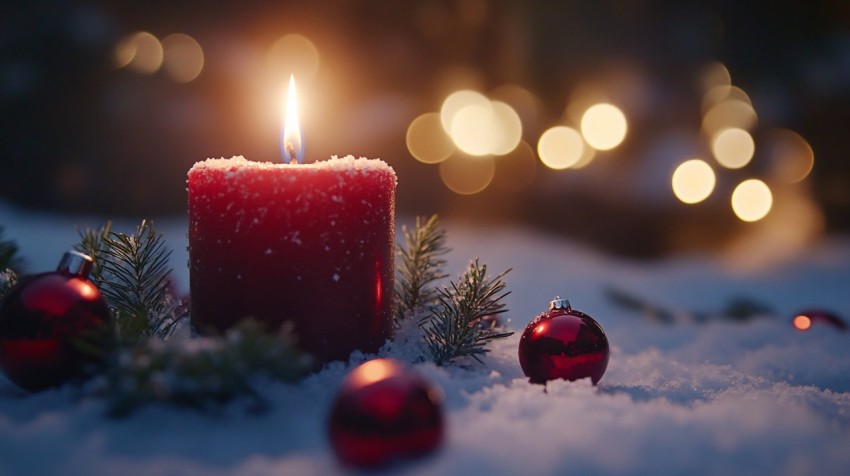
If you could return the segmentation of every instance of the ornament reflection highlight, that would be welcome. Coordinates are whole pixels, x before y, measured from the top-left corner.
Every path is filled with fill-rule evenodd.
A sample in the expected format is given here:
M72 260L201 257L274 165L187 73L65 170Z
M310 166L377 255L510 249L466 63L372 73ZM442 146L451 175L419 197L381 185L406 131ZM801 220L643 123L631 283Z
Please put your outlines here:
M804 331L808 330L811 326L811 320L808 316L804 315L797 315L793 320L793 326L799 330Z

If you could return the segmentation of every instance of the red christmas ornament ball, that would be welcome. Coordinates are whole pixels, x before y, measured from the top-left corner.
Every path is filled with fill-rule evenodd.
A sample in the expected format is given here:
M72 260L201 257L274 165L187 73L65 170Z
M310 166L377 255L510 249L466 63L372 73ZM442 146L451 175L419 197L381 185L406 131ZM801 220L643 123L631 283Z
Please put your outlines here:
M346 377L333 404L330 416L329 431L330 442L339 460L348 465L358 467L373 467L385 464L399 458L419 456L429 452L437 447L442 440L444 427L441 403L441 392L436 388L398 362L388 359L375 359L360 365Z
M91 258L81 253L69 252L64 255L56 272L44 273L24 278L9 292L0 304L0 366L12 382L25 389L33 391L60 385L82 374L86 367L97 360L96 353L82 351L80 343L104 345L103 336L108 336L109 322L109 310L97 287L87 277L92 265Z
M519 359L522 370L532 383L544 383L550 380L561 379L572 381L589 377L594 385L598 383L607 368L609 357L609 346L607 338L601 326L591 317L570 307L569 301L557 297L551 302L549 311L535 317L526 327L521 337L519 345Z

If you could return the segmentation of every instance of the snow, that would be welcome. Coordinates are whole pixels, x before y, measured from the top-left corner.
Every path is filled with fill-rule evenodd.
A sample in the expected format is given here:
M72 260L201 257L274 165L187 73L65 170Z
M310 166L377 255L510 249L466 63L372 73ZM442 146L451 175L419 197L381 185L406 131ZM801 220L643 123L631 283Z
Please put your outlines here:
M471 258L480 257L493 274L513 267L506 279L512 294L507 298L511 330L519 331L557 295L570 299L573 307L594 316L604 328L613 347L609 367L597 388L586 381L531 385L523 378L516 355L518 334L494 344L486 365L442 368L422 363L413 367L444 390L447 422L446 440L437 454L391 467L391 473L449 475L472 474L849 474L850 466L850 334L816 323L809 332L798 332L789 324L796 310L813 307L829 309L845 317L850 315L850 239L835 238L816 244L803 253L767 267L743 270L711 255L681 256L648 263L613 258L565 240L515 228L478 228L448 222L451 275L457 275ZM347 474L335 461L326 438L326 420L334 392L352 364L334 363L296 385L269 383L262 386L274 409L261 417L247 413L236 403L213 415L153 406L118 421L104 417L104 402L67 387L27 396L6 383L0 383L0 475L139 475L162 474L198 475ZM17 240L30 271L53 269L62 253L76 240L75 226L99 226L103 219L27 212L0 203L0 223L6 226L6 236ZM728 300L739 295L770 305L777 314L740 324L721 320L700 324L686 320L670 327L650 321L615 306L602 291L611 285L673 309L711 312L721 309ZM188 289L185 219L154 220L170 246L178 290ZM418 349L401 341L383 351L392 356L409 359ZM128 231L137 223L121 222L115 228ZM362 361L365 356L352 355L352 363Z
M203 172L210 170L223 170L234 176L249 170L270 170L279 169L302 170L330 170L340 172L367 174L379 172L391 174L396 181L394 169L381 159L369 159L364 157L356 158L351 155L340 157L334 155L329 158L331 159L302 164L291 164L251 161L242 156L235 156L229 159L221 158L211 158L195 163L188 173L192 175L203 176ZM263 176L258 176L261 181Z

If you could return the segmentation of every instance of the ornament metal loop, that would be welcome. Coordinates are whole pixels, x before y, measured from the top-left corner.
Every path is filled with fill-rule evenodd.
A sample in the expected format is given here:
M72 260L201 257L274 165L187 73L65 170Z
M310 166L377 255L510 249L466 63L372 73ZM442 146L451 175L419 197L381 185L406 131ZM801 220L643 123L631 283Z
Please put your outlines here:
M562 309L567 311L571 311L571 306L569 300L560 298L560 296L556 296L555 299L550 302L549 306L549 310Z
M87 278L93 267L93 259L86 254L75 251L66 251L63 255L57 268L57 272L79 277Z

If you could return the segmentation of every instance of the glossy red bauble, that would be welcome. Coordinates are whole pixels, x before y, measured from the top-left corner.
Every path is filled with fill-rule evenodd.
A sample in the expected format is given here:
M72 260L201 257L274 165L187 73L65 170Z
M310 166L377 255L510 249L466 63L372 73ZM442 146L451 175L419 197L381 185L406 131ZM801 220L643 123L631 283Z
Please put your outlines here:
M375 359L359 366L347 376L333 404L330 416L329 429L330 442L338 458L345 464L357 467L372 467L384 464L399 458L418 456L430 452L441 443L443 435L443 418L441 404L441 392L398 362L387 359Z
M589 377L594 385L598 383L607 368L609 357L609 346L607 338L601 326L591 317L579 311L573 310L567 300L556 298L550 305L549 311L539 315L528 324L521 337L519 345L519 360L523 371L532 383L544 383L549 380L562 379L571 381Z
M88 365L96 362L98 352L92 352L92 346L103 345L109 329L109 310L97 287L86 278L91 265L91 259L79 253L66 253L57 271L35 275L22 279L5 297L0 305L0 366L11 381L21 387L32 391L60 385L80 375Z

